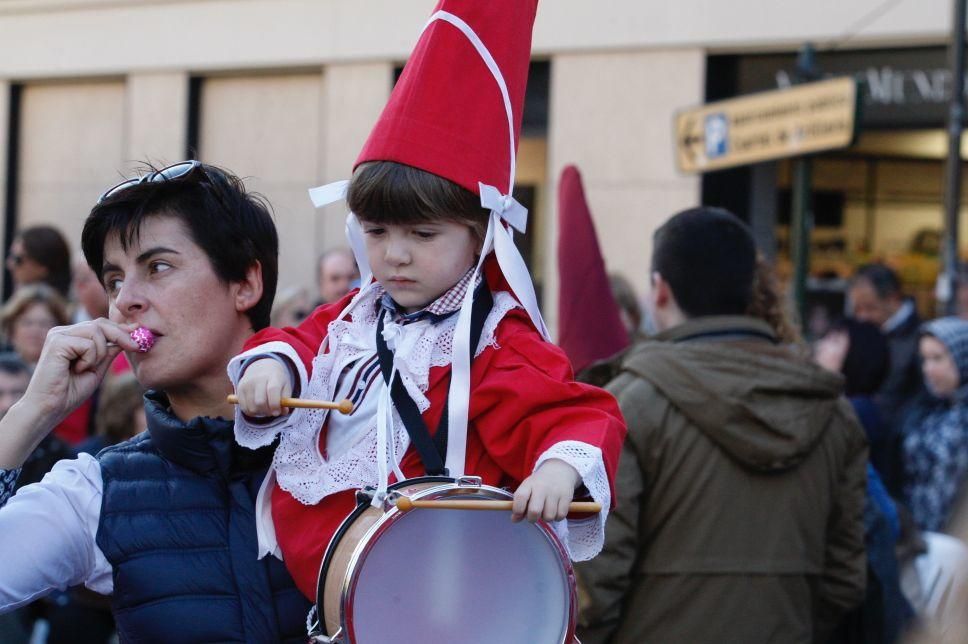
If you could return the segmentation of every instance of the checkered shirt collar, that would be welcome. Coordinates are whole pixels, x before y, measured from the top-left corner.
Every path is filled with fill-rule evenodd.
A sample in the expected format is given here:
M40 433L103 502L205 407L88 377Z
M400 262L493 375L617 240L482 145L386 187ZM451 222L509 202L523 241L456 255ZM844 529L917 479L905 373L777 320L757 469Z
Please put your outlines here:
M458 282L439 297L421 310L411 313L404 313L397 304L381 285L377 286L382 292L378 301L380 307L389 313L393 321L403 325L427 319L436 324L460 310L464 298L474 273L474 267L471 267L461 278ZM482 283L482 275L478 274L475 284L475 289Z

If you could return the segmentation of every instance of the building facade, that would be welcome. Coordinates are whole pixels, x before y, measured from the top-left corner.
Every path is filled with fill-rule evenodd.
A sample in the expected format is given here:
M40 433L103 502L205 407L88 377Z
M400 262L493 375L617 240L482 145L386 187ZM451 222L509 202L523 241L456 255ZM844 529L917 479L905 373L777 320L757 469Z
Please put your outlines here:
M3 249L16 227L52 222L77 245L83 219L101 190L133 172L141 159L163 164L193 156L234 170L273 203L281 240L280 284L313 286L316 255L343 242L343 213L338 205L314 212L306 188L346 177L433 5L433 0L4 0L0 5L0 151L0 185L5 219ZM546 317L555 326L557 279L555 248L557 177L568 163L580 168L609 269L626 275L642 294L647 286L651 234L670 214L703 201L731 206L755 225L765 246L783 253L783 192L789 184L789 164L775 163L703 177L680 175L675 166L673 119L675 110L781 83L796 49L809 40L821 51L821 65L834 54L853 62L831 63L830 71L876 74L875 98L911 91L944 98L944 82L936 64L884 77L883 68L899 69L911 51L943 52L950 29L950 2L814 0L810 3L769 0L615 0L605 3L570 0L546 1L539 6L533 45L533 90L519 154L518 183L533 212L525 250L540 286ZM841 194L837 229L847 245L860 247L881 235L886 249L904 236L941 222L939 121L904 122L873 122L852 151L818 160L817 189ZM919 223L915 226L903 212L914 205ZM871 171L870 157L890 159Z

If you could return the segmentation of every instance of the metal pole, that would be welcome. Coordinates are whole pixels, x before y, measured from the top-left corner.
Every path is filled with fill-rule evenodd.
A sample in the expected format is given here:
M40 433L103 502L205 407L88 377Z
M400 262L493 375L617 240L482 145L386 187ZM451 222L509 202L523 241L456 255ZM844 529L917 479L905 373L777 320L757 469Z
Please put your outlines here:
M945 314L952 315L956 313L957 301L959 246L958 224L961 198L961 144L964 114L964 100L966 0L954 0L954 17L952 29L952 42L949 51L949 58L952 77L952 94L949 108L948 123L948 153L946 165L945 190L945 222L944 265L943 276L945 288L939 289L939 294L946 297L944 304Z
M794 298L802 330L807 328L806 292L811 232L813 227L813 215L811 205L812 159L808 157L801 157L795 160L792 190L792 209L790 246L793 259Z
M808 325L806 305L807 285L810 261L809 257L811 234L813 228L812 197L812 158L803 156L793 160L792 196L790 247L793 264L793 295L801 330L805 333ZM808 42L803 45L798 53L794 75L797 84L819 79L821 74L816 61L816 52L814 46Z

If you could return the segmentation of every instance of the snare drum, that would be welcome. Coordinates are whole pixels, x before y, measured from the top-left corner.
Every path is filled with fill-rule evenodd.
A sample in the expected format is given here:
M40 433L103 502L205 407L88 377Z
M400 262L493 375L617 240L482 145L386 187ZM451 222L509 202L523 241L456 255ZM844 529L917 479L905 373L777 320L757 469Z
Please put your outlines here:
M388 501L383 512L362 499L356 511L346 519L328 546L318 581L317 612L329 636L314 632L315 641L348 644L420 643L437 642L452 644L569 644L573 643L577 602L575 577L565 549L547 523L511 522L508 511L415 509L403 514ZM474 476L457 480L431 477L400 482L391 486L391 496L404 494L414 499L437 499L506 500L513 497L508 491L484 485Z

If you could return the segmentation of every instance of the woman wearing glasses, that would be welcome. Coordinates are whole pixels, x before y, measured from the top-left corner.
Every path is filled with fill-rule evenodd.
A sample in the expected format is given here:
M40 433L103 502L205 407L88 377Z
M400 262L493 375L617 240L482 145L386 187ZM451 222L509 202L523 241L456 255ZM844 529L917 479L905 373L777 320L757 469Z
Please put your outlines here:
M42 282L48 284L63 297L68 297L71 280L71 265L69 248L64 238L58 230L50 226L40 225L23 229L14 237L6 258L6 267L10 271L15 289L25 285Z
M121 641L207 642L304 642L304 622L309 605L294 586L282 562L272 557L259 558L253 505L272 452L240 449L233 442L232 409L224 397L232 390L224 367L254 331L267 326L277 278L277 235L266 206L229 173L195 162L185 162L124 183L104 193L86 221L82 241L85 257L105 287L110 301L110 317L52 330L26 393L0 422L0 505L26 454L57 421L88 396L104 376L112 359L123 349L144 388L147 431L97 454L59 463L43 482L20 489L0 511L0 612L13 609L52 590L80 584L110 597ZM150 330L156 340L144 354L128 334L140 327Z

